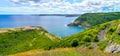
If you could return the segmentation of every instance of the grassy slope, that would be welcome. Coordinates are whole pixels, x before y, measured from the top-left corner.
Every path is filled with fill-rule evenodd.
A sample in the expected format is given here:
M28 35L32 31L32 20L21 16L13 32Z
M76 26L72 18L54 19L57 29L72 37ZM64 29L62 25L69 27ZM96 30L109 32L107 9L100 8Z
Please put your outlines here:
M111 53L106 53L99 50L88 49L84 48L85 49L77 48L59 48L52 50L48 51L44 50L33 50L25 52L18 53L16 54L12 54L8 56L119 56L120 54L114 53L115 54Z
M57 48L59 49L49 50L51 51L41 50L43 51L38 50L34 50L26 52L19 53L12 55L9 56L19 56L17 55L22 56L20 55L25 56L29 55L34 56L80 56L82 55L78 52L77 52L72 48Z
M24 27L26 28L22 28L10 29L0 29L0 54L3 55L14 53L25 51L33 49L50 49L51 48L51 44L52 45L60 39L58 38L57 37L53 35L48 33L47 31L40 27Z
M80 25L86 27L94 26L100 24L110 21L115 20L120 18L120 12L110 12L108 13L87 13L82 15L76 19L76 20L72 23L68 25L78 25L76 26Z
M71 36L69 36L65 38L61 41L61 46L66 47L72 47L73 46L72 43L78 44L78 46L91 48L95 48L96 50L96 48L102 50L104 50L107 45L108 45L109 41L115 42L119 44L120 44L120 40L119 42L120 38L120 34L119 36L118 33L120 30L120 20L116 20L109 22L98 25L97 25L86 30L82 32L75 34ZM106 32L101 32L104 30ZM105 36L100 36L101 34Z

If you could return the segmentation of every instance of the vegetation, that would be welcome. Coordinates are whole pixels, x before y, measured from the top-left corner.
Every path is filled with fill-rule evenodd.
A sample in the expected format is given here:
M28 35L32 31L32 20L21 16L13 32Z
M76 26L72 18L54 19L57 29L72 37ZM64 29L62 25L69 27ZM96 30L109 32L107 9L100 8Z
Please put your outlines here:
M76 39L72 41L71 46L74 47L78 46L79 44L77 39Z
M83 56L78 52L77 52L72 48L58 48L60 49L56 49L48 51L37 51L37 53L30 54L32 53L28 52L27 51L27 55L25 51L25 53L23 52L24 53L20 53L13 55L9 55L12 56L18 56L16 55L24 56L30 55L33 56ZM32 51L31 50L31 52L32 52ZM23 55L21 55L21 54L22 54Z
M93 26L107 22L118 19L120 19L120 12L111 12L107 13L87 13L82 15L76 19L73 23L67 25L70 26L80 26L89 27Z
M50 34L42 28L40 27L24 27L26 28L22 28L10 29L0 29L1 30L0 33L1 31L0 36L0 53L1 55L10 54L14 53L21 52L34 49L47 49L47 50L51 48L51 46L55 46L53 45L58 42L60 39L57 37L51 34Z
M52 55L52 56L56 55L57 56L75 56L79 55L80 56L80 55L85 56L92 55L95 53L90 53L93 51L88 52L88 49L87 52L83 52L80 50L82 50L81 48L95 49L97 52L97 48L99 50L103 50L99 52L101 53L97 53L99 54L103 53L103 54L101 55L105 56L107 54L105 54L103 52L107 45L108 46L110 41L120 44L119 38L120 36L118 33L120 29L119 23L120 25L120 20L115 20L113 21L112 21L105 23L97 25L85 30L85 31L69 36L62 39L60 39L57 37L51 34L50 34L42 28L40 27L31 27L25 28L9 29L1 29L0 34L0 53L1 55L8 54L12 54L25 51L40 49L43 50L51 50L49 51L43 51L43 52L41 51L36 54L33 55L37 56L41 56L40 55L44 56L48 56ZM55 48L64 48L62 49L58 51L58 50L53 51L50 49L54 49ZM66 50L63 49L66 48L73 48L72 50L70 49L66 51ZM79 49L74 48L72 47L76 47ZM98 55L93 55L96 56Z
M116 53L106 53L99 50L96 50L84 48L85 49L77 48L57 48L57 49L46 51L48 50L33 50L25 52L14 54L8 56L119 56L120 54Z
M109 43L110 41L113 42L120 44L120 40L119 42L120 38L120 35L118 34L120 30L120 20L115 20L113 21L112 21L105 23L97 25L85 30L85 31L75 34L71 36L65 37L61 42L61 46L64 47L70 47L77 46L85 48L86 47L91 49L91 48L103 50L107 47L105 46L109 46L107 45L111 43ZM77 39L77 41L75 40L73 39ZM72 41L72 46L71 44Z

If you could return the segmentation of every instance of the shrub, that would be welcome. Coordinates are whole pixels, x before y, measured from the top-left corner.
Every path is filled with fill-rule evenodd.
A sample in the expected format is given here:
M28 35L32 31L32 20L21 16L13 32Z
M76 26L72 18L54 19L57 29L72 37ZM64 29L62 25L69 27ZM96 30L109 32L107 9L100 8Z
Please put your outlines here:
M89 36L85 36L83 39L84 42L91 42L91 38Z
M91 46L88 46L89 49L93 49L95 47Z
M75 47L79 45L78 40L76 39L74 39L71 44L72 47Z

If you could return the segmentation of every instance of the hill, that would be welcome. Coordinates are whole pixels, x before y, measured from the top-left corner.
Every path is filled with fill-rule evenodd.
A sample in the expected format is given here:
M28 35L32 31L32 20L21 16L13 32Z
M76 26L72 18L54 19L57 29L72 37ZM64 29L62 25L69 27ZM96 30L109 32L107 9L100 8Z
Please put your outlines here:
M90 49L97 49L107 52L112 52L113 53L120 52L120 40L119 42L120 38L120 20L115 20L113 21L112 21L101 24L94 26L82 32L75 34L71 36L66 37L62 40L60 44L61 44L62 47L77 47L78 46L79 47L86 48L86 47Z
M68 26L76 26L89 27L93 26L107 22L118 19L120 19L120 12L110 12L108 13L87 13L80 16L72 23L68 24Z
M49 33L41 27L35 27L31 26L31 27L16 28L2 29L0 29L0 55L5 55L15 53L26 51L34 49L43 49L47 50L51 49L54 45L55 43L59 42L60 39L54 35L53 35Z

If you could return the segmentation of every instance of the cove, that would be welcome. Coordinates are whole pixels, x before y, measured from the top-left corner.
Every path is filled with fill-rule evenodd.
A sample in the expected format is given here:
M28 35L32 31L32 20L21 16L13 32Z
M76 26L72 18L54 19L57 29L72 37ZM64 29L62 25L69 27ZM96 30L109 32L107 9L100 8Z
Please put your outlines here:
M59 16L45 16L31 15L0 15L0 28L15 28L29 26L41 26L46 29L46 30L52 34L54 34L60 37L70 36L70 35L83 31L85 28L73 26L67 27L69 26L65 26L70 23L78 17L79 16L73 17Z

